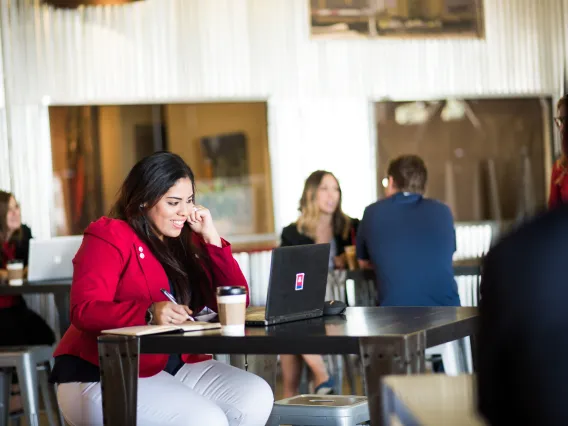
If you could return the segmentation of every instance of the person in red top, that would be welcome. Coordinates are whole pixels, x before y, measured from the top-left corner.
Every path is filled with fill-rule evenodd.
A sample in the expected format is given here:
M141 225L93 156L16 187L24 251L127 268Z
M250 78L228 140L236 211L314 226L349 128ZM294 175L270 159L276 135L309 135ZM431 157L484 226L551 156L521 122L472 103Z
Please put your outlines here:
M28 307L21 296L0 296L0 346L52 345L55 341L54 332L42 318ZM29 251L29 242L32 237L31 229L22 223L20 208L13 194L0 190L0 280L7 280L6 262L17 259L22 261L27 267ZM21 410L21 405L16 378L13 375L12 394L10 405L10 412ZM0 284L7 285L4 281Z
M52 345L56 339L52 330L42 318L27 307L23 298L19 296L0 296L0 346L39 345ZM22 224L20 208L14 196L10 192L0 191L0 276L4 281L7 277L6 264L11 260L20 259L27 267L29 250L29 242L32 237L30 228Z
M549 208L551 209L562 204L568 203L568 136L565 131L566 125L567 108L565 96L558 101L557 108L557 115L555 118L555 122L559 129L562 141L561 146L562 152L560 158L554 163L551 176L550 194L548 204Z
M58 384L58 401L64 417L72 425L103 425L98 360L97 338L102 330L149 324L181 324L187 320L187 315L200 312L205 306L217 312L215 291L218 286L235 285L249 287L232 254L230 244L219 236L208 209L195 204L194 175L188 165L176 154L160 152L145 158L136 164L125 179L110 217L104 217L90 224L85 232L82 244L73 261L74 270L70 301L71 324L54 353L55 363L51 380ZM258 376L202 356L188 354L166 355L142 354L139 363L138 404L137 411L138 425L227 425L258 426L266 423L272 409L273 395L269 385ZM169 289L180 305L172 303L160 292L162 288Z

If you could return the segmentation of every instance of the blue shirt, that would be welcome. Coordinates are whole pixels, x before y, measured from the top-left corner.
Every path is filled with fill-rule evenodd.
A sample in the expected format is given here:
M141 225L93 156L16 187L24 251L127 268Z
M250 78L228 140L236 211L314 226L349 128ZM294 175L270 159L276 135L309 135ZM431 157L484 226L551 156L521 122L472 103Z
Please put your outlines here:
M454 223L450 209L444 204L413 193L398 193L367 207L359 227L357 237L357 255L359 259L370 260L376 270L379 306L461 306L453 273L452 258L456 248Z

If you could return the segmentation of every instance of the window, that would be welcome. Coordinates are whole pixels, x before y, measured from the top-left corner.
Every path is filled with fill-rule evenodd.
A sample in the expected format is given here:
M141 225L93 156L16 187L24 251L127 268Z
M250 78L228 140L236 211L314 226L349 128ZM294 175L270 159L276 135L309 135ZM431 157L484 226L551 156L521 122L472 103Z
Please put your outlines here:
M550 164L550 130L553 118L546 118L544 105L550 105L550 100L532 99L488 99L484 100L465 100L398 102L382 102L376 104L376 117L378 141L377 155L379 196L384 196L383 180L386 176L388 164L395 157L404 154L417 154L423 158L428 168L427 195L447 203L452 210L456 221L506 220L533 213L545 204L545 200L548 175L545 171Z
M108 213L113 204L120 186L129 170L137 161L153 152L166 149L180 155L192 168L196 177L196 202L210 208L221 235L255 239L252 235L273 233L274 229L268 146L266 104L262 102L220 103L50 107L50 119L55 187L53 221L53 235L79 234L93 220Z

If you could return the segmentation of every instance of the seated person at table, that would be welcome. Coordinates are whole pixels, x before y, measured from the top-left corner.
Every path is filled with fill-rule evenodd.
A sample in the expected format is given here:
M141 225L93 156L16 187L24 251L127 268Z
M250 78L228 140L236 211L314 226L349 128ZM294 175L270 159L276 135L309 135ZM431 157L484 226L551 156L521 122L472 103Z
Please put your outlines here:
M97 341L102 330L149 324L181 324L187 320L187 315L207 307L217 311L215 289L226 284L248 287L245 278L233 257L229 243L219 236L208 209L195 204L194 173L178 155L160 151L136 163L126 178L110 218L104 217L90 224L85 232L82 245L75 257L70 309L71 325L55 352L55 364L51 380L58 383L58 401L64 417L73 425L103 425ZM267 383L257 376L213 360L210 356L185 354L165 355L144 355L140 356L137 413L139 425L229 425L256 426L265 424L272 410L273 394ZM170 289L179 304L172 303L161 293L160 288Z
M568 139L566 136L567 116L568 112L567 97L561 97L557 104L557 110L555 120L557 126L560 134L561 145L561 153L560 157L554 164L552 170L548 205L550 209L554 208L560 205L568 203Z
M281 246L290 246L320 243L331 243L329 269L345 268L345 246L353 245L358 221L350 218L341 211L341 189L338 181L332 173L320 170L312 173L306 180L299 207L300 215L297 222L291 224L283 229L281 239ZM284 398L297 395L301 374L302 360L304 360L314 375L315 394L333 394L334 381L329 375L321 355L280 355L281 365L283 378Z
M565 400L568 393L568 365L565 360L568 347L568 313L566 306L568 291L566 284L566 260L568 256L568 204L561 205L538 216L501 239L487 254L483 263L481 293L479 308L479 330L477 343L477 404L488 425L526 425L553 426L568 425L568 405Z
M413 155L404 155L392 161L388 168L388 185L386 191L387 198L378 201L366 208L358 230L357 241L357 256L362 267L371 267L375 269L377 278L378 302L380 306L461 306L453 271L452 258L456 248L454 223L450 209L443 203L423 197L427 180L427 170L422 159Z
M24 299L20 296L0 296L0 351L2 346L51 345L56 341L54 333L47 323L38 315L27 307ZM0 191L0 280L7 280L6 264L11 260L21 260L27 266L29 254L29 242L32 237L30 228L22 224L20 208L14 196L10 192ZM15 375L12 387L12 398L10 402L10 411L18 411L21 407L18 387L15 381Z
M55 340L54 333L41 317L27 307L24 300L21 296L0 296L0 346L35 345L52 345ZM27 267L29 250L29 242L32 236L30 228L21 223L21 215L19 205L11 193L0 191L0 275L3 280L7 279L6 263L13 259L21 260Z

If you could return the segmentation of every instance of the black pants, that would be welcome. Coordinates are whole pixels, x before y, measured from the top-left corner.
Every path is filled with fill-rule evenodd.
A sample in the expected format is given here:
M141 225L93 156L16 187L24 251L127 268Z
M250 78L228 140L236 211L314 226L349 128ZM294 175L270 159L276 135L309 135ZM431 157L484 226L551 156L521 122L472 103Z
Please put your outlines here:
M53 331L43 319L33 311L28 309L22 297L15 306L7 308L0 308L0 346L39 345L52 345L55 341L55 336Z

